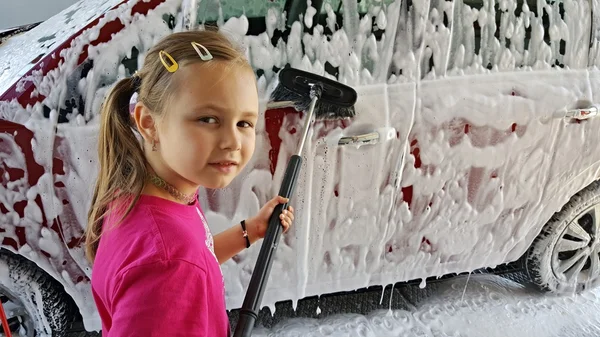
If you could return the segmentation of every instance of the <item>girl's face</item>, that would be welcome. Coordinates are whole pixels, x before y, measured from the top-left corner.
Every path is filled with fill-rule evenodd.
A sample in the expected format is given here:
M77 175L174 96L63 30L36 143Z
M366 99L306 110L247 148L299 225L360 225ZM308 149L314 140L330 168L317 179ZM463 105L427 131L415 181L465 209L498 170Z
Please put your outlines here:
M174 75L175 93L156 127L157 151L151 154L158 154L158 165L162 168L157 172L182 189L194 188L198 185L213 189L227 186L243 169L253 154L255 146L255 127L258 117L258 96L254 73L250 69L237 66L229 67L222 61L211 61L211 64L196 63L180 67Z

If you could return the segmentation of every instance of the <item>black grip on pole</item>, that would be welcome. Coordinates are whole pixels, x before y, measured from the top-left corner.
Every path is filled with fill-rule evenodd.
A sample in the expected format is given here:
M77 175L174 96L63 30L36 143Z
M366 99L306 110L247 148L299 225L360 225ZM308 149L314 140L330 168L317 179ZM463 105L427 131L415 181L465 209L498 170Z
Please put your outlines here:
M257 317L259 308L269 275L274 254L275 253L282 230L281 221L279 217L283 210L287 208L287 204L277 204L269 220L268 227L257 260L240 313L240 316L235 330L234 337L250 337ZM297 155L293 155L288 163L284 177L280 189L279 195L286 198L290 198L293 194L302 163L302 157Z

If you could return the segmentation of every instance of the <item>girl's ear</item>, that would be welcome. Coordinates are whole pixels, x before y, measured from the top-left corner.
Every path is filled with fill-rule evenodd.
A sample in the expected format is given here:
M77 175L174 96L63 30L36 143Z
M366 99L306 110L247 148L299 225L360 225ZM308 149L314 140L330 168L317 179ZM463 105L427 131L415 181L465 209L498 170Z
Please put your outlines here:
M153 142L158 142L158 135L156 129L157 124L150 110L141 102L137 102L134 109L133 114L133 118L138 131L139 131L142 136L147 144L153 144Z

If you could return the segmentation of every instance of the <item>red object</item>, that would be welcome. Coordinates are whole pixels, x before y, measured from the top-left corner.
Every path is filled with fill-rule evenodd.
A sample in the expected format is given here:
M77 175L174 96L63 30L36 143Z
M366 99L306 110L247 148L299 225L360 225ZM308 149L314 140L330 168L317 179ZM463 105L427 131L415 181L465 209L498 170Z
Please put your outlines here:
M10 337L12 337L7 319L2 303L0 303L0 318L5 336Z

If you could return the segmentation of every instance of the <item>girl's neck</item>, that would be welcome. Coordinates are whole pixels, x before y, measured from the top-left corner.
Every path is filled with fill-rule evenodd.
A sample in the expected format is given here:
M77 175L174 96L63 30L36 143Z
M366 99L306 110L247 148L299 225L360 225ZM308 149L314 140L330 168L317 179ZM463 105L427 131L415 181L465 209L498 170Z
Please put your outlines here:
M183 204L193 204L197 198L197 189L186 189L178 188L174 185L171 184L158 175L151 171L148 176L147 182L142 190L142 194L152 195Z

